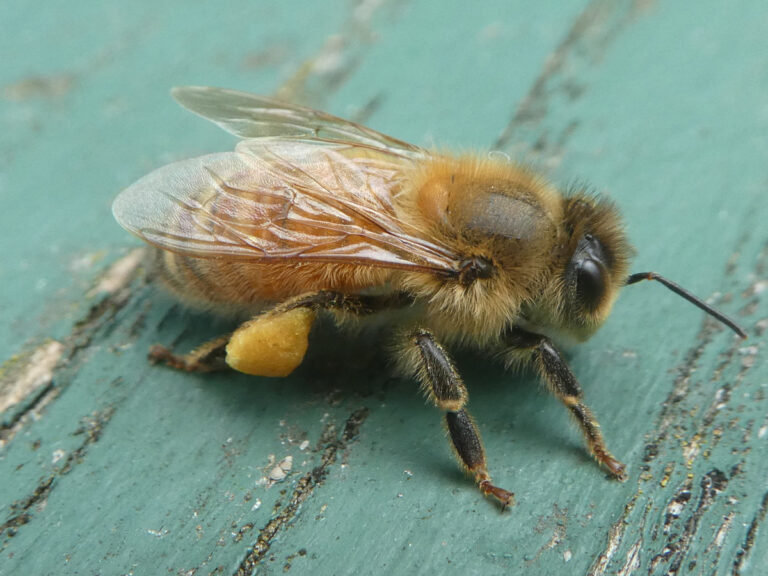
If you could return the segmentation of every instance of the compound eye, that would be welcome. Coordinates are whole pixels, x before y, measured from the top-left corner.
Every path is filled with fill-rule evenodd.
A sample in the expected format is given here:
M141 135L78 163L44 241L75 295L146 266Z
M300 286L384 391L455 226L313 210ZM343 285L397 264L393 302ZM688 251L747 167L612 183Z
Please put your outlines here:
M602 301L606 291L606 281L603 266L596 261L588 258L577 264L576 287L576 292L579 303L590 310L594 310L599 306Z

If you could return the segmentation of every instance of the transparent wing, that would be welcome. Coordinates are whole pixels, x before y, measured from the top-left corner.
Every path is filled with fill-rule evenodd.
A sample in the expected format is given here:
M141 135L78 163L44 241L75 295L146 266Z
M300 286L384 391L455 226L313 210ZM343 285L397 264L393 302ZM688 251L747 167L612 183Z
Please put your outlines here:
M363 126L313 109L287 104L260 96L237 91L210 87L191 87L175 87L171 94L183 107L217 124L225 130L242 138L256 138L274 136L286 137L301 136L323 139L344 141L366 145L409 157L421 156L425 153L423 149L380 133Z
M152 172L121 193L113 203L113 213L122 226L158 247L196 257L225 257L261 261L276 260L340 262L453 275L459 272L456 258L450 249L420 235L397 217L393 199L401 184L402 158L355 144L288 138L261 138L241 141L235 152L215 154L174 163Z

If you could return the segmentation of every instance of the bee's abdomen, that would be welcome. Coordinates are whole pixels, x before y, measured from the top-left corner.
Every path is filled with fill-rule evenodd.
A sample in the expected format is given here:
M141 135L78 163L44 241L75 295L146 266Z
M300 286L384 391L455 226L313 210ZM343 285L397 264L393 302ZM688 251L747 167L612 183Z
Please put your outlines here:
M320 262L300 263L279 261L275 262L257 262L217 258L197 258L157 249L153 253L155 272L166 287L176 296L187 303L208 308L220 306L225 307L251 308L265 303L278 302L297 295L320 290L330 290L346 293L351 293L387 283L389 271L344 264L332 264Z

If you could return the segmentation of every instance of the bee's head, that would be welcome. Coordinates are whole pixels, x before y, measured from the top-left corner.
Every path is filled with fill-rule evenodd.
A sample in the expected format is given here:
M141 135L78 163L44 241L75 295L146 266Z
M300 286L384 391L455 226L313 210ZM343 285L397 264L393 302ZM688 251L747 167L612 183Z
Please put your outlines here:
M557 327L580 340L585 340L599 328L607 317L621 287L645 280L656 280L723 323L741 337L746 338L746 332L730 318L712 307L680 286L653 272L645 272L628 275L628 264L633 251L626 238L618 212L611 203L597 196L581 192L565 197L563 214L564 218L563 239L561 246L560 269L550 287L547 304L559 313L548 319ZM552 306L554 301L560 305Z
M625 284L632 250L626 238L618 212L610 202L595 195L578 193L564 197L563 224L559 269L555 272L553 288L556 292L559 326L580 341L588 338L607 318L620 288Z

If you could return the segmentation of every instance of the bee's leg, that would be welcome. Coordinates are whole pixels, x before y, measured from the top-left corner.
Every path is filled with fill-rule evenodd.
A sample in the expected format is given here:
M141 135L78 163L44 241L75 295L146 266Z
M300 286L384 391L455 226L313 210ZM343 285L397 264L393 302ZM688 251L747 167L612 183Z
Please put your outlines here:
M179 355L160 345L153 346L148 353L150 361L163 363L175 369L193 372L208 372L231 368L251 374L266 376L285 376L300 363L306 350L306 337L314 320L314 314L321 309L333 309L359 315L371 314L386 309L405 305L410 302L407 295L399 293L383 295L349 295L328 291L320 291L291 298L264 312L242 325L233 333L211 340L187 354Z
M225 335L209 341L198 347L189 353L182 355L173 354L169 349L161 345L153 345L148 354L149 360L153 363L161 362L175 369L192 372L210 372L229 368L225 362L226 352L226 347L230 339L230 335Z
M558 398L572 413L582 430L589 450L601 465L605 466L611 475L621 481L626 480L625 466L611 455L607 448L598 421L584 402L582 389L573 373L552 342L544 336L526 331L515 327L506 339L512 349L508 352L513 360L532 361L533 365L550 392Z
M421 383L424 392L434 405L446 411L446 421L449 434L456 454L463 467L474 475L475 481L484 495L491 495L501 502L503 509L514 503L514 494L493 484L487 470L484 448L475 423L464 407L468 399L467 391L461 379L447 354L430 332L424 329L417 329L410 334L411 345L407 352L411 366Z

